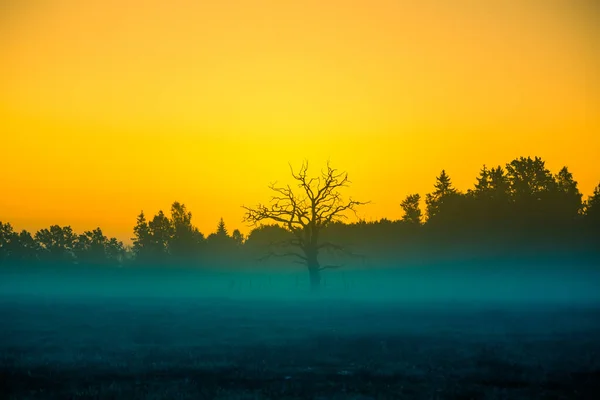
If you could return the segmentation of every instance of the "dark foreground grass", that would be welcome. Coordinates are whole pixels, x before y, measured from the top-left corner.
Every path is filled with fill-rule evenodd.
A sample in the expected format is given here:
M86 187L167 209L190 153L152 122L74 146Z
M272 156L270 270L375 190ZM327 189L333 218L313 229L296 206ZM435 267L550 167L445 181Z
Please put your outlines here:
M596 399L600 390L600 312L595 307L537 306L520 307L398 304L336 302L332 300L285 302L193 299L107 298L64 299L3 297L0 301L0 396L9 399L410 399Z

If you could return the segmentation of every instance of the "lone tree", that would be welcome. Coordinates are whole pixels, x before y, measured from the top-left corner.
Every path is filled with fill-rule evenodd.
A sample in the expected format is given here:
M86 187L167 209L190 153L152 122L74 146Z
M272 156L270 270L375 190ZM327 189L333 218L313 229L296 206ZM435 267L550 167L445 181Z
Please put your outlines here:
M292 257L296 258L296 262L306 265L309 273L311 290L315 292L319 290L321 279L321 271L340 267L336 265L321 265L319 261L319 254L321 250L339 251L349 253L342 246L326 241L320 240L320 232L330 224L347 218L347 212L352 212L356 214L356 208L367 203L354 200L350 198L346 201L341 197L340 189L346 186L350 183L347 172L339 172L327 163L326 169L321 171L321 175L317 177L307 177L308 163L304 162L297 174L290 165L291 175L296 182L299 190L296 194L291 186L279 187L272 183L269 187L274 193L268 206L260 204L254 208L243 206L246 211L244 221L250 223L255 226L261 222L267 220L273 221L281 225L292 234L290 239L276 243L281 252L272 252L266 256Z

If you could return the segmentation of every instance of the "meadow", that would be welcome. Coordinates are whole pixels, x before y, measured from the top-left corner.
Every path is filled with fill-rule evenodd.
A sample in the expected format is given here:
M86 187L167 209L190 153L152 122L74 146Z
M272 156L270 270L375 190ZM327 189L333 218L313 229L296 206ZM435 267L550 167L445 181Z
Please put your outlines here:
M375 272L346 271L329 273L321 295L308 294L304 274L230 273L207 275L185 272L54 273L4 273L0 285L0 393L7 399L426 399L592 399L600 390L600 306L596 268L578 272L550 271L531 273L492 271L486 273L433 271Z

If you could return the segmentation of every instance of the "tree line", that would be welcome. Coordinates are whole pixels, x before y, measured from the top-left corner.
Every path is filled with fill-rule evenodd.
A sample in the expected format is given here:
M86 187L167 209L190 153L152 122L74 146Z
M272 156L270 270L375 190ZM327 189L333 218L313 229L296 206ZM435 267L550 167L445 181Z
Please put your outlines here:
M246 237L237 229L230 233L221 218L215 231L206 236L193 225L191 213L183 203L173 202L168 215L161 210L150 219L141 211L133 229L132 246L125 246L119 239L106 237L100 228L78 234L69 226L52 225L33 234L25 230L16 232L10 223L0 221L0 264L6 266L53 265L100 266L211 266L253 265L279 267L301 261L309 253L295 252L290 245L299 245L302 240L313 241L322 252L319 268L370 264L381 262L420 262L518 256L526 254L547 258L583 256L598 260L600 237L600 183L585 201L574 177L566 166L552 174L540 157L519 157L502 166L482 166L473 186L464 192L455 188L449 174L444 170L435 178L433 189L423 197L417 193L410 194L399 203L404 215L400 220L390 220L347 222L345 212L365 203L352 201L342 203L338 190L348 182L339 175L326 190L327 171L320 177L309 179L303 167L297 175L301 196L292 196L292 187L274 188L278 200L270 206L247 207L246 220L257 224ZM321 220L315 213L314 200L322 189ZM320 182L322 186L311 187L313 180Z

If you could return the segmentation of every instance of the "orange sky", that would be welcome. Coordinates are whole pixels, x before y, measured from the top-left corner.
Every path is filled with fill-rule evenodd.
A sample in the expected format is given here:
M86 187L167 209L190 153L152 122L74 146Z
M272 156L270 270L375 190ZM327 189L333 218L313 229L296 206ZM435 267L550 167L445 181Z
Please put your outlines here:
M288 179L288 161L297 166L306 158L316 170L329 158L335 166L348 171L354 186L347 193L374 203L362 209L365 219L400 218L400 201L409 193L430 191L437 174L445 167L459 189L470 188L482 164L501 165L518 156L540 155L554 173L564 164L570 167L586 197L600 180L600 111L600 29L596 22L600 12L594 1L513 0L495 1L305 0L301 1L261 0L178 1L134 0L76 1L16 1L0 2L0 150L3 158L0 179L0 220L33 231L57 222L81 231L101 226L107 234L128 240L140 209L151 215L176 200L185 203L194 214L193 221L205 234L213 231L222 215L230 229L243 228L241 204L251 205L268 200L268 183Z

